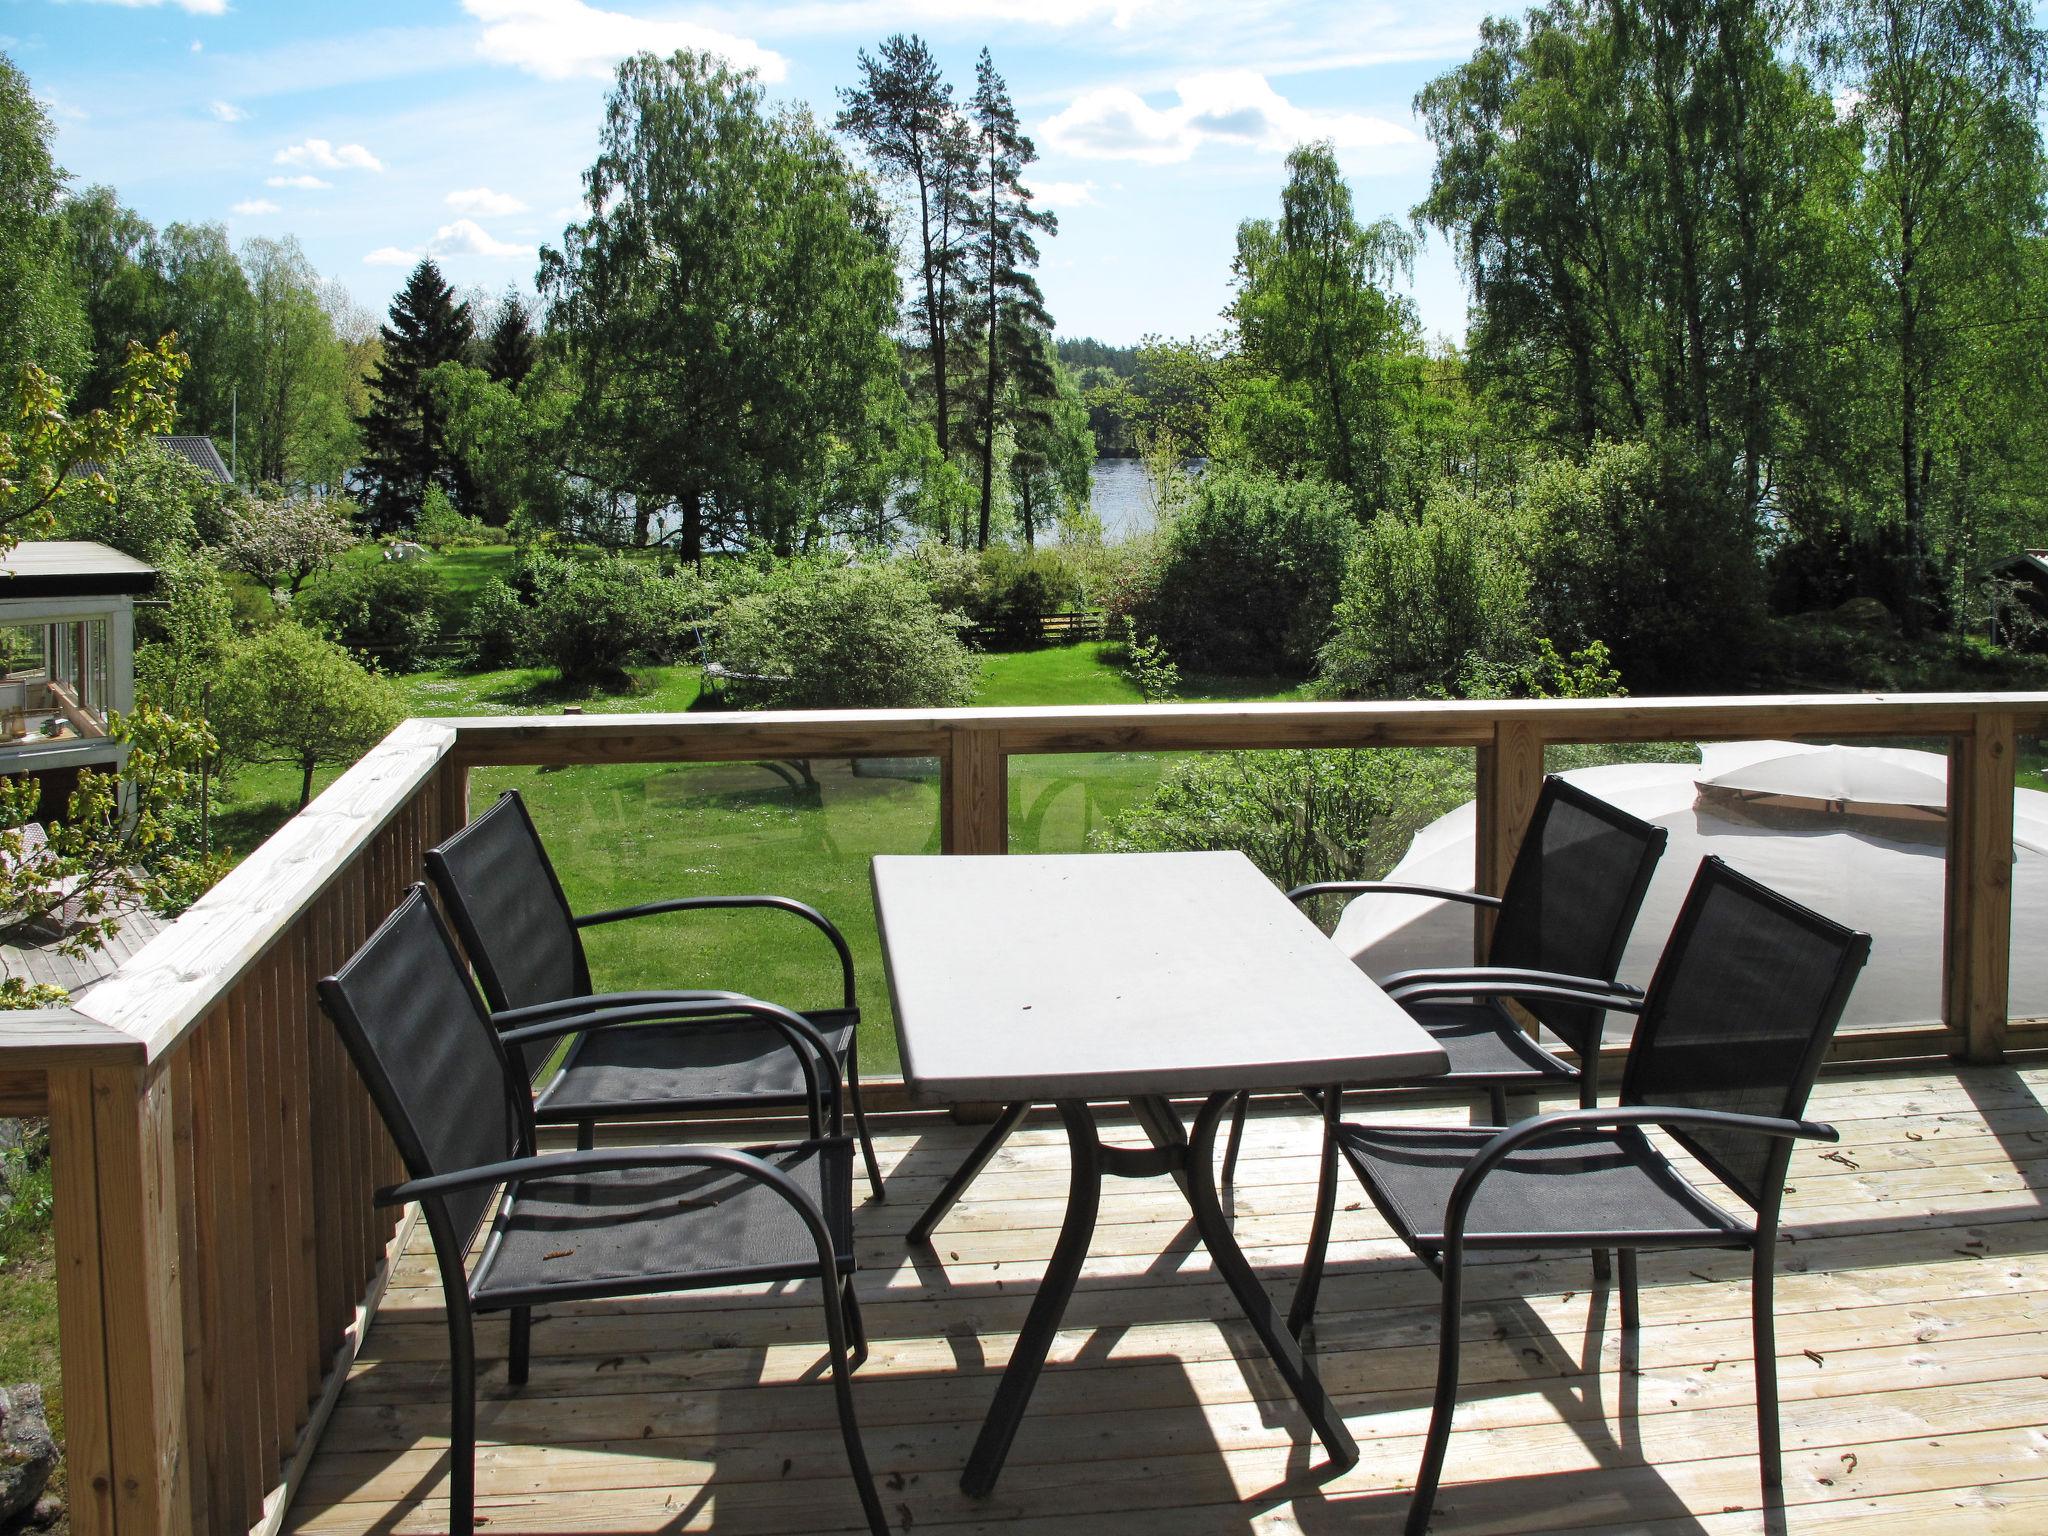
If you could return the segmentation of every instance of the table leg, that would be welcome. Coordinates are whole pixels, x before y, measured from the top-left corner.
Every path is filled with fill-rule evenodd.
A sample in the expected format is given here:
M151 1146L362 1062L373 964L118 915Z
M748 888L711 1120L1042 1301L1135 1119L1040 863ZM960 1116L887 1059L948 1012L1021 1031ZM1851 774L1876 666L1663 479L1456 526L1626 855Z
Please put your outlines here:
M1029 1103L1012 1103L1007 1106L909 1230L906 1242L911 1245L928 1245L933 1232L1027 1114L1030 1107Z
M1094 1118L1086 1102L1063 1100L1057 1106L1069 1140L1071 1161L1069 1199L1060 1235L959 1485L971 1497L981 1497L993 1490L1084 1262L1093 1232L1100 1201L1102 1172L1101 1147Z
M1234 1100L1231 1091L1211 1094L1196 1115L1191 1135L1187 1171L1190 1202L1198 1228L1216 1266L1331 1457L1334 1471L1344 1471L1356 1463L1360 1453L1346 1425L1277 1313L1264 1288L1235 1241L1218 1197L1213 1168L1213 1149L1219 1122Z

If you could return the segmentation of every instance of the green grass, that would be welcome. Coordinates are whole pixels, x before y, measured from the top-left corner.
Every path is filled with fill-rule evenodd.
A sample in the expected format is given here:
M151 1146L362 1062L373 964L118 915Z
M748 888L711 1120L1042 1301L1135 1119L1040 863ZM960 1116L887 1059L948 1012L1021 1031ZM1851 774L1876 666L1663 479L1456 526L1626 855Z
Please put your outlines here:
M807 900L842 925L853 951L864 1012L863 1055L869 1071L893 1070L896 1050L872 909L867 862L878 852L936 852L939 845L937 764L931 760L835 761L781 764L606 764L563 768L478 770L471 801L479 810L507 788L520 789L546 838L573 905L584 911L682 894L773 892ZM804 1006L830 1004L837 978L828 945L790 918L764 912L664 917L591 931L587 937L600 986L624 988L716 984ZM1011 846L1018 851L1080 851L1107 819L1150 793L1171 758L1160 754L1091 754L1013 758L1010 779ZM414 713L426 716L552 713L573 702L591 712L683 711L697 704L702 683L696 667L648 668L627 692L565 692L543 671L425 672L401 679ZM1134 704L1139 696L1116 668L1116 646L1094 643L988 655L976 704ZM246 853L296 810L297 774L283 767L241 773L216 822L218 843ZM1190 678L1182 693L1193 700L1286 696L1280 679ZM315 791L335 776L323 770Z
M0 1215L0 1383L34 1382L43 1384L47 1422L61 1445L64 1425L58 1334L58 1312L53 1233L49 1217L50 1171L41 1147L32 1159L16 1148L0 1155L0 1179L11 1193L12 1202ZM48 1492L61 1498L64 1472L60 1465Z

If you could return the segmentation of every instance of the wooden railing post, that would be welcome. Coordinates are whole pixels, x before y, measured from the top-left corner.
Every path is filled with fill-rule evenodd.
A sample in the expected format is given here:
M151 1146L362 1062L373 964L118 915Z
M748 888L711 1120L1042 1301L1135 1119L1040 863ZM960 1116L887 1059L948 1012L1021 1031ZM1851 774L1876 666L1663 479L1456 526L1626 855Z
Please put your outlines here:
M1495 725L1492 742L1476 749L1476 890L1497 896L1501 893L1540 792L1543 775L1543 737L1534 724L1524 721L1502 721ZM1480 913L1475 924L1475 961L1483 960L1491 934L1491 913Z
M193 1530L185 1431L184 1284L189 1277L181 1262L175 1118L171 1073L141 1065L52 1068L50 1083L61 1355L65 1386L71 1530L81 1536L181 1533Z
M2015 782L2017 766L2017 730L2011 714L1978 715L1974 733L1952 738L1949 768L1944 957L1944 1022L1959 1037L1956 1055L1972 1063L1995 1062L2003 1058L2009 991Z
M1008 852L1008 802L1007 759L999 732L966 725L950 729L941 762L941 850L947 854L998 854Z
M440 789L439 828L432 840L437 843L467 825L470 818L470 785L471 771L465 762L451 758L443 761L438 772Z

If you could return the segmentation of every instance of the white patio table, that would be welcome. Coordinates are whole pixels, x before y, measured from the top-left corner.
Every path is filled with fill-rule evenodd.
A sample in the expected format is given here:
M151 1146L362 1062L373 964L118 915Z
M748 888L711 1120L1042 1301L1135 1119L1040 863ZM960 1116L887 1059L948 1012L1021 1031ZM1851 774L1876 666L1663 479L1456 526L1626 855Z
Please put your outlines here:
M915 1103L999 1102L1008 1108L912 1234L921 1241L1031 1104L1055 1104L1072 1149L1068 1206L1054 1251L963 1476L962 1490L977 1497L993 1489L1084 1261L1094 1227L1103 1177L1172 1176L1185 1192L1204 1246L1339 1470L1357 1461L1357 1446L1232 1236L1217 1193L1211 1156L1218 1123L1238 1090L1406 1080L1446 1070L1445 1054L1240 853L875 857L873 888L907 1088ZM1127 1100L1152 1146L1141 1149L1102 1144L1090 1104ZM1168 1096L1204 1098L1189 1131Z

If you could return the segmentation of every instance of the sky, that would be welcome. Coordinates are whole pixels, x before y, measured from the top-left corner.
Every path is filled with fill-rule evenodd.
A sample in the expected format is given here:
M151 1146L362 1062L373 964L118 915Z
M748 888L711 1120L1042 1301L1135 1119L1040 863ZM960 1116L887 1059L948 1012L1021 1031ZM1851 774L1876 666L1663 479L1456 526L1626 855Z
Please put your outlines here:
M758 72L773 99L802 102L829 121L840 89L858 80L858 52L897 30L923 35L963 98L972 91L975 54L987 45L1040 152L1026 180L1061 221L1039 271L1059 333L1128 344L1147 334L1202 335L1219 329L1238 222L1276 215L1288 148L1310 138L1332 140L1362 219L1406 218L1427 189L1432 155L1411 104L1421 85L1471 54L1486 5L1464 0L1348 0L776 0L727 6L612 0L0 0L0 48L27 74L55 124L57 157L79 187L104 182L153 223L225 221L234 240L297 235L314 264L380 313L418 256L431 252L457 286L531 288L537 250L575 217L615 61L639 49L704 48ZM1427 333L1456 338L1464 333L1466 292L1446 244L1429 239L1409 287Z

